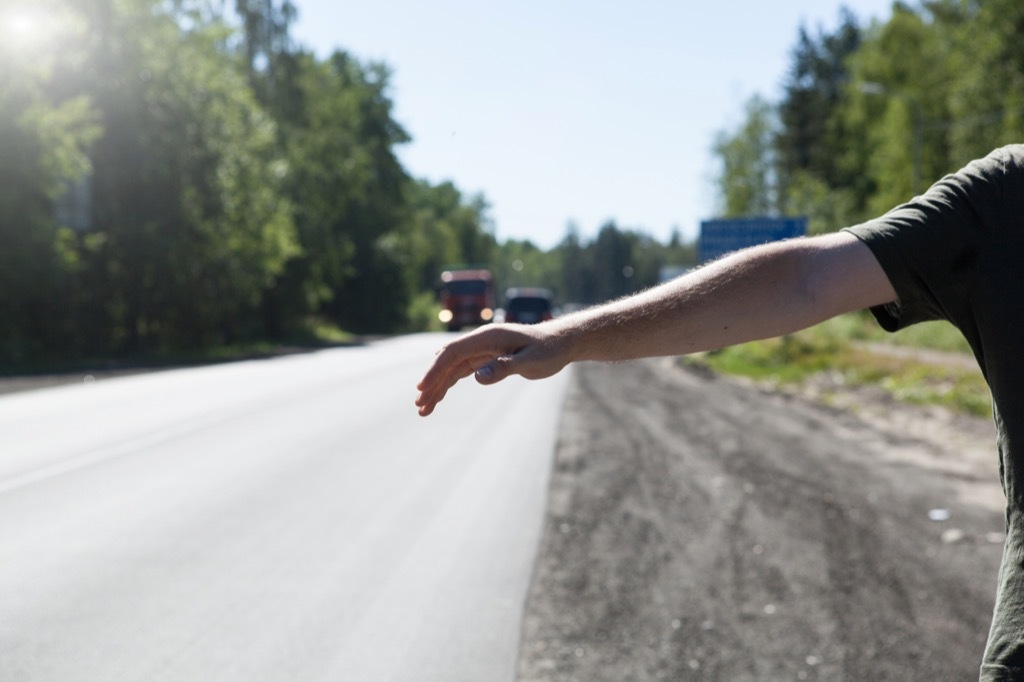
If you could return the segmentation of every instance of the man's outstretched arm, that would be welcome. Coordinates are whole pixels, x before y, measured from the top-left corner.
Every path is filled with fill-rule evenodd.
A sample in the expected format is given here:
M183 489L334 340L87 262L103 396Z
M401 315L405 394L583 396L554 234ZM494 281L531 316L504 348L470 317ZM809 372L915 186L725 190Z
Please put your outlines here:
M422 416L430 414L449 389L459 380L475 373L478 383L492 384L514 373L533 380L553 375L572 362L586 360L615 361L658 356L682 355L794 332L845 312L895 301L896 293L871 251L853 235L843 232L759 246L733 254L677 279L635 295L537 325L494 325L477 329L442 348L419 384L416 403Z

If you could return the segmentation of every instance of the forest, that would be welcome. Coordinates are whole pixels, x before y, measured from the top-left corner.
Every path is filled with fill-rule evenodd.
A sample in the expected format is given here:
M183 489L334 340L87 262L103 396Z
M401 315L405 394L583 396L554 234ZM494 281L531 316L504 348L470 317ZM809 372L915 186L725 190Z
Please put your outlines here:
M558 245L546 251L527 241L497 241L484 195L467 195L450 182L435 184L410 176L395 152L411 139L393 113L388 64L363 60L341 48L321 58L290 35L299 10L288 0L22 0L23 7L46 12L46 39L11 36L0 42L0 375L104 360L196 357L265 345L316 344L354 334L389 334L436 329L438 274L451 263L489 263L501 287L532 285L550 287L561 305L595 303L656 284L666 268L695 266L696 248L677 234L662 244L639 227L605 223L588 240L570 223ZM718 165L718 217L806 215L811 232L830 231L868 219L906 200L942 175L1002 144L1024 141L1024 4L1011 0L935 0L913 5L896 2L888 19L862 26L844 9L833 31L798 29L778 99L759 94L748 101L737 128L723 131L707 144ZM10 0L1 11L9 25L20 0Z

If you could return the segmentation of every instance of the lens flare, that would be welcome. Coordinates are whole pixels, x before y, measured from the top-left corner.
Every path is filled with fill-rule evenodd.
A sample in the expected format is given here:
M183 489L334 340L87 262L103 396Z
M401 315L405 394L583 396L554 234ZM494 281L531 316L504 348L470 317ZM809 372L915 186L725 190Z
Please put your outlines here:
M17 48L26 48L46 41L53 18L47 16L40 10L24 7L15 7L0 13L0 32L5 43L9 46Z
M5 24L8 32L15 37L26 37L35 32L37 24L37 18L27 10L23 9L10 11L5 18Z

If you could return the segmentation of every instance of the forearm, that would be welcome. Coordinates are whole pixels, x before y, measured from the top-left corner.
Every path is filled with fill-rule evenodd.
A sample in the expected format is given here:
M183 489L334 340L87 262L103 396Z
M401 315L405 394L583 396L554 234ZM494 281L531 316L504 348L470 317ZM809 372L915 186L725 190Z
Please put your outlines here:
M896 294L870 250L849 233L838 234L774 244L738 253L678 279L639 294L538 325L490 325L468 334L443 347L418 385L420 393L416 401L421 415L428 415L456 382L473 374L480 383L493 384L515 373L531 380L552 376L571 362L583 360L618 361L652 356L681 355L796 331L840 313L892 301Z
M738 343L786 334L812 325L840 313L893 300L894 293L867 249L850 235L843 234L771 244L735 254L635 296L561 318L558 333L570 347L573 360L617 361L641 357L685 354L719 348Z

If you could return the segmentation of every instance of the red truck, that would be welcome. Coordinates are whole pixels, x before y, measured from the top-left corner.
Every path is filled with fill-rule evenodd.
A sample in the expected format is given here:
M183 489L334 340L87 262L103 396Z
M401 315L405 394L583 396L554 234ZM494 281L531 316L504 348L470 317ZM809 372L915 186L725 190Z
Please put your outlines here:
M442 323L446 324L449 331L456 331L468 326L475 326L491 322L494 316L495 300L492 274L487 268L447 269L441 275L440 296L441 310L438 316Z

